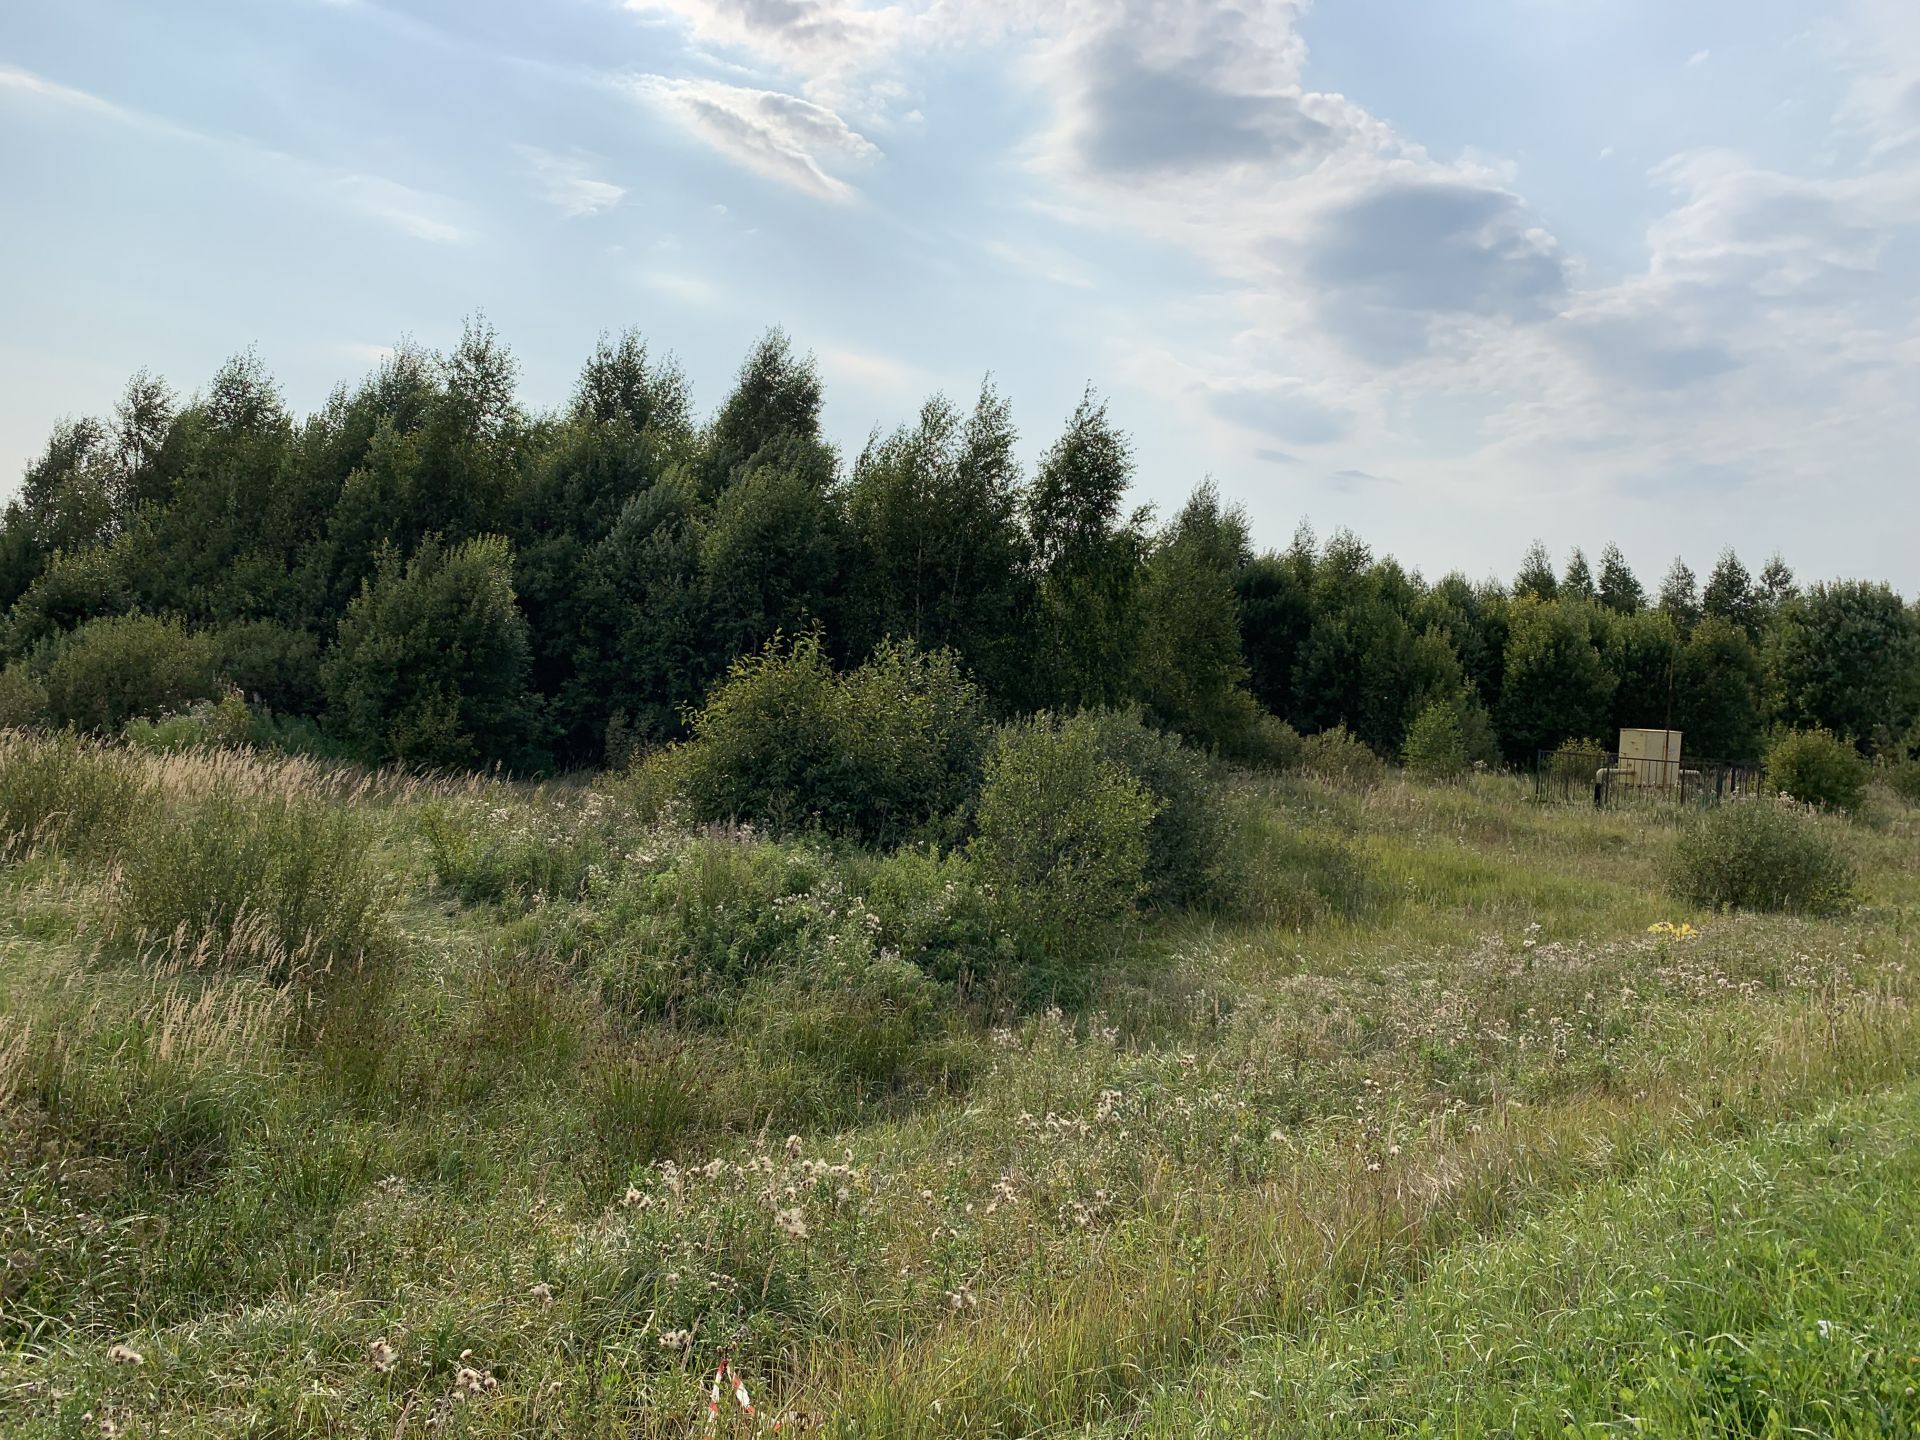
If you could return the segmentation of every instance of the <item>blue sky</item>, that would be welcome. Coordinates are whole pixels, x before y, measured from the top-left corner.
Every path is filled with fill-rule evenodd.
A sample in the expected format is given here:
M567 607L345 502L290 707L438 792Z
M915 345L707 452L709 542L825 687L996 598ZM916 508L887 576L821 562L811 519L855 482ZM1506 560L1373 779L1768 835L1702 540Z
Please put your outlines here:
M403 336L440 348L482 310L521 357L529 402L561 402L598 333L633 326L684 363L703 405L716 405L752 339L777 323L821 361L833 436L850 450L940 388L966 398L991 370L1037 455L1090 381L1137 440L1141 498L1168 507L1209 474L1275 546L1305 517L1324 535L1342 524L1423 571L1510 575L1536 535L1556 553L1617 540L1650 582L1678 552L1702 572L1729 542L1755 566L1777 547L1806 578L1852 573L1920 589L1920 7L1909 0L1448 0L521 0L9 0L0 24L0 472L11 484L61 415L105 412L132 371L146 366L190 392L229 354L252 345L305 410Z

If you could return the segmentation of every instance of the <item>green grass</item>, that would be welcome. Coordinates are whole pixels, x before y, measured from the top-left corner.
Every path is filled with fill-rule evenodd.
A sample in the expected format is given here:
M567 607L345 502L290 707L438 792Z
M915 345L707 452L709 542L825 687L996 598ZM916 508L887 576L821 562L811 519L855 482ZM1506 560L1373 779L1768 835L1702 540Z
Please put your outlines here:
M1451 1435L1904 1436L1920 1432L1920 1296L1912 1288L1920 1242L1920 1090L1910 1086L1829 1108L1816 1118L1668 1157L1634 1177L1594 1183L1503 1237L1445 1251L1417 1281L1185 1378L1111 1433L1153 1437L1220 1435L1427 1436Z
M0 788L20 815L0 886L0 1435L359 1436L687 1436L704 1418L703 1374L728 1353L763 1408L862 1436L1313 1433L1337 1425L1548 1435L1645 1413L1655 1434L1768 1434L1688 1376L1766 1389L1807 1432L1841 1434L1886 1372L1804 1344L1800 1321L1825 1318L1869 1349L1897 1344L1913 1188L1920 817L1890 806L1823 823L1859 868L1861 904L1832 916L1709 914L1684 909L1664 889L1674 816L1540 807L1501 776L1439 787L1239 778L1230 805L1237 884L1211 908L1146 918L1073 1011L1010 1013L962 962L995 941L992 911L963 864L643 825L593 788L404 782L295 759L89 751L73 785L44 743L0 736ZM234 944L233 915L272 915L272 943ZM186 921L187 943L128 945L126 932ZM129 787L150 802L125 825L97 798ZM1692 921L1694 939L1648 933L1656 920Z

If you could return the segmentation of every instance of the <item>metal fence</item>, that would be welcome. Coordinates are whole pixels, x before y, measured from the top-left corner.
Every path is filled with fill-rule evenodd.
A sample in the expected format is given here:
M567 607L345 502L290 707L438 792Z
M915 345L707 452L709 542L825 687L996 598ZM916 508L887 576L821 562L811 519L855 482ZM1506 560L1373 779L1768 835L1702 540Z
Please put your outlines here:
M1761 775L1757 769L1719 761L1687 757L1677 761L1621 756L1618 752L1593 749L1539 751L1536 761L1534 794L1537 800L1552 803L1589 803L1597 807L1634 803L1710 805L1741 796L1761 793Z

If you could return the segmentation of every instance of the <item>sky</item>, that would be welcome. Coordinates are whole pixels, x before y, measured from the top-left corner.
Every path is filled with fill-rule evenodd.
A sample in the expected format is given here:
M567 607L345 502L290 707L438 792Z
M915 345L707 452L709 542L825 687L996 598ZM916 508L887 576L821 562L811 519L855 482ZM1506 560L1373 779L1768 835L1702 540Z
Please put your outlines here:
M1777 549L1806 580L1849 575L1920 588L1920 3L1874 0L506 0L5 0L0 32L0 486L11 487L60 417L106 413L133 371L149 368L190 394L231 354L253 347L301 412L374 365L398 338L446 349L479 312L516 351L529 404L562 404L598 335L632 327L683 365L703 408L718 406L750 344L773 324L819 360L830 436L851 455L938 390L967 401L989 373L1011 400L1031 463L1091 384L1136 443L1139 499L1168 511L1206 477L1247 510L1260 546L1345 527L1425 574L1512 575L1535 537L1558 557L1617 541L1650 585L1678 554L1702 574L1730 544L1755 568Z

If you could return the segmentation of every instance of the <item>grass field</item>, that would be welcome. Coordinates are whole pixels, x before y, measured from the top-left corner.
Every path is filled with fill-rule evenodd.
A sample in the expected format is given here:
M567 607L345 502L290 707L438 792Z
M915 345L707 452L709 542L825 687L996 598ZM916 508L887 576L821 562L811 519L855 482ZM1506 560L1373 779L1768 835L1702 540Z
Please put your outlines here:
M929 858L920 890L883 902L874 857L728 832L673 833L628 820L616 790L414 781L232 754L147 755L11 736L0 743L0 1166L0 1434L682 1436L703 1430L712 1369L729 1355L761 1414L724 1399L717 1433L814 1427L841 1435L1905 1435L1920 1430L1920 1040L1912 950L1920 906L1920 821L1886 801L1826 826L1859 866L1859 903L1829 918L1689 913L1667 897L1669 812L1536 807L1518 780L1350 788L1296 776L1234 780L1236 902L1145 923L1074 1008L1012 1014L936 980L942 947L967 927Z

